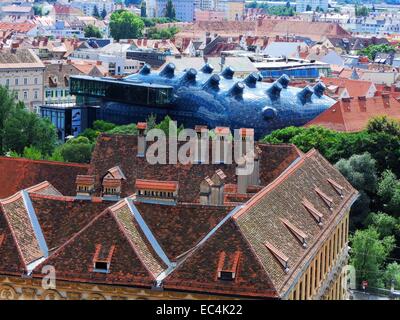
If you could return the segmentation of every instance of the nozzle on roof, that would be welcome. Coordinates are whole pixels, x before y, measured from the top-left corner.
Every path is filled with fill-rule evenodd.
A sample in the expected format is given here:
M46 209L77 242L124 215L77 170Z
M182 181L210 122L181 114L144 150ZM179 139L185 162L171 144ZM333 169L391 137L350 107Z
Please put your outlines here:
M326 87L323 82L318 82L313 88L314 93L317 97L321 97L324 93L324 92L326 89Z
M275 81L271 86L268 90L267 88L267 93L271 100L278 100L280 97L280 93L283 87L282 86L279 82Z
M191 68L187 70L184 75L184 79L187 81L195 81L196 79L197 71L193 68Z
M207 63L199 70L204 73L211 74L213 72L214 68L211 64Z
M286 89L288 86L290 82L290 78L285 74L284 74L277 80L282 86L282 87Z
M299 98L303 105L309 102L311 102L311 99L313 92L312 88L310 86L306 86L297 94Z
M172 77L174 76L175 68L175 64L172 63L168 63L160 73L160 76L168 77Z
M232 67L229 66L227 67L221 72L221 76L222 76L226 79L232 79L235 71L234 70Z
M256 84L258 80L259 75L257 74L259 73L250 73L244 80L245 84L249 87L252 88L256 87Z
M206 89L220 90L219 89L220 77L218 75L214 74L203 84L203 88Z
M145 63L139 72L141 75L145 75L150 74L151 70L151 69L150 65L146 64Z
M229 95L230 95L237 98L241 98L243 95L243 93L245 86L243 82L236 82L229 90Z

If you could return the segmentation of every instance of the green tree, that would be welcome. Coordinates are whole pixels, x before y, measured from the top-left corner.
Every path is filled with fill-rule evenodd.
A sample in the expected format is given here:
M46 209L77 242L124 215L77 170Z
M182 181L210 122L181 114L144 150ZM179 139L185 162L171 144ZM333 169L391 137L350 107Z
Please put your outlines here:
M112 134L118 134L133 135L137 135L137 133L138 133L136 124L128 124L130 125L125 125L117 126L114 128L108 131L107 132L107 133Z
M57 143L57 138L56 129L52 123L47 119L40 118L35 114L26 110L25 108L17 107L9 118L4 122L4 133L3 138L4 148L7 150L13 150L20 154L22 154L25 147L30 146L37 148L44 155L48 155L52 153Z
M144 1L142 1L141 6L141 17L147 17L146 6L146 2Z
M60 146L58 151L62 157L66 162L85 163L90 163L91 155L93 147L92 143L90 143L89 139L83 136L75 138L68 140L64 145Z
M394 247L395 241L393 236L384 237L383 239L380 239L380 235L376 229L370 226L368 229L362 230L357 230L354 235L350 237L351 247L350 263L355 267L357 282L359 285L363 280L367 280L369 282L369 286L374 287L378 287L382 285L380 277L383 267L385 261Z
M382 175L378 185L378 189L377 193L381 200L385 209L387 212L400 217L400 180L398 180L395 174L389 170L385 170Z
M347 159L342 159L336 163L336 166L339 170L347 179L360 193L359 197L354 204L352 208L352 215L351 226L352 228L361 226L370 210L370 195L375 192L377 183L376 162L368 152L361 155L354 155Z
M84 29L84 36L87 38L102 38L102 34L99 28L91 24L88 24Z
M384 284L387 289L391 289L392 283L393 281L394 287L397 291L398 290L400 289L400 265L396 262L392 262L387 265L383 276L383 280Z
M144 23L141 18L126 10L119 10L114 12L113 12L110 18L109 29L110 27L110 33L113 38L118 41L121 39L129 39L141 37L144 26Z
M34 147L25 147L23 151L22 157L25 158L33 160L41 160L43 159L43 155L42 155L41 151Z
M106 10L104 5L101 13L101 19L104 20L107 15L107 11Z
M376 56L377 53L388 53L395 52L396 50L396 48L388 44L382 44L378 45L371 45L359 51L358 52L359 55L363 55L368 57L369 59L374 60Z
M100 18L100 14L97 6L96 4L93 9L93 11L92 16L96 18Z
M5 126L7 121L15 111L16 109L15 97L13 93L9 91L6 87L0 86L0 153L2 154L7 151L10 151L4 148L4 142Z
M307 4L306 9L306 11L312 11L312 9L311 5Z
M398 220L394 217L382 212L373 213L373 212L368 215L368 217L366 220L366 224L370 226L372 226L377 230L380 235L384 237L397 234L400 230L400 226Z
M172 1L173 0L168 0L166 5L165 12L165 17L166 17L170 19L175 19L176 17L175 9L173 4Z

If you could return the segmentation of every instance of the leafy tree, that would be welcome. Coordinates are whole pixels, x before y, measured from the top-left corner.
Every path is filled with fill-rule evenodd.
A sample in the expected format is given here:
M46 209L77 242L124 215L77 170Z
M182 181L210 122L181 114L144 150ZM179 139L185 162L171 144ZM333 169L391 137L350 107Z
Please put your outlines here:
M17 107L9 118L4 122L4 133L3 138L4 148L7 150L13 150L20 154L23 153L24 147L31 146L37 148L44 155L48 155L52 153L57 143L57 136L55 126L47 119L43 119L21 107Z
M393 281L395 291L400 289L400 266L397 262L393 262L389 264L386 267L383 277L383 281L386 288L390 290Z
M104 5L101 13L101 19L103 19L104 20L107 15L107 12Z
M2 153L9 150L5 150L4 146L4 142L5 126L6 122L16 110L15 96L6 87L0 86L0 153Z
M23 151L23 153L22 157L25 158L35 160L41 160L43 159L43 155L42 155L41 151L34 147L25 147Z
M370 287L377 287L381 286L380 275L382 271L383 265L392 250L393 250L395 241L393 236L384 237L382 240L376 228L370 227L364 230L357 230L354 235L350 237L351 245L351 254L350 261L356 270L357 283L359 284L364 280L368 280Z
M130 125L125 125L117 126L114 128L108 131L107 132L107 133L112 134L120 134L133 135L137 135L137 133L138 133L136 124L128 124Z
M40 17L44 15L43 10L43 6L39 5L34 5L33 7L34 15L36 16L40 16Z
M90 162L93 146L89 139L81 136L79 137L68 140L64 145L60 146L58 151L62 157L66 162L86 163Z
M150 130L156 127L157 123L156 122L156 116L153 114L151 114L146 120L147 126L147 130Z
M373 213L374 212L370 213L367 219L366 220L366 224L372 226L377 230L380 235L384 237L397 234L398 233L400 229L400 225L397 219L394 217L385 213L381 212Z
M174 27L171 27L159 29L155 27L152 27L147 30L147 37L150 39L172 39L175 35L175 34L179 32L179 28L172 26Z
M395 174L391 170L387 170L383 172L383 173L378 185L378 189L377 193L383 203L386 210L388 212L395 215L400 216L400 180L398 180Z
M308 4L306 7L306 11L312 11L312 9L311 5Z
M357 17L365 17L369 15L370 10L365 6L361 6L361 7L356 5L355 8L355 13Z
M90 38L102 38L102 34L99 28L91 24L88 24L84 29L84 33L85 37Z
M347 159L342 159L336 163L336 166L339 170L347 179L361 194L352 207L352 214L351 227L358 227L365 219L370 209L370 197L369 195L375 192L377 183L376 162L368 152L361 155L354 155Z
M376 162L369 153L365 153L361 155L354 155L348 159L343 159L336 163L335 167L336 166L339 170L349 181L355 188L359 190L363 190L367 192L374 192L376 189L377 183Z
M182 125L179 127L176 126L176 123L171 123L173 120L167 115L160 123L156 125L156 128L159 129L163 130L167 137L168 136L171 134L174 135L179 134L180 131L183 130L183 126ZM170 133L170 122L171 124L171 129L172 131Z
M172 0L168 0L166 5L165 12L165 17L169 18L170 19L175 19L176 15L174 6L172 2Z
M369 59L374 60L376 56L377 53L388 53L395 52L396 50L396 48L390 45L386 44L382 44L378 45L371 45L363 49L358 51L358 54L367 56Z
M144 23L141 18L126 10L119 10L112 13L109 24L111 36L116 40L125 39L137 38L141 36L144 27Z
M100 14L97 6L96 4L93 9L93 11L92 16L96 18L100 18Z

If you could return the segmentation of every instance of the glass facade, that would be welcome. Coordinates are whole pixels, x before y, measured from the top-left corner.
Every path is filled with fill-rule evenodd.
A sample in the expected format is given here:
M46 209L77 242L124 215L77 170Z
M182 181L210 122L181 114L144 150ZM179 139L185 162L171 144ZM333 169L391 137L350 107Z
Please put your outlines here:
M260 72L263 78L272 78L276 79L280 77L285 74L286 76L287 74L290 78L299 79L316 79L320 76L320 72L321 70L317 68L305 68L303 69L286 69L268 70L264 70ZM328 71L325 72L328 73Z
M141 105L160 106L164 106L171 103L173 94L173 88L165 86L157 86L145 85L109 80L102 80L102 81L76 77L71 77L70 93L72 94L89 96L102 98L113 101L116 101Z

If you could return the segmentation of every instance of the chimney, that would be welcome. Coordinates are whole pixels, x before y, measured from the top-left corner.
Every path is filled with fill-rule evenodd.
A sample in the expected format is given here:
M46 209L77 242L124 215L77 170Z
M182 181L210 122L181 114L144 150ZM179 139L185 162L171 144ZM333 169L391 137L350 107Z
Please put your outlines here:
M207 126L199 125L195 125L195 129L197 136L197 145L195 149L195 152L194 163L207 163L209 158L209 153L208 144L209 140L208 135L208 130Z
M230 154L231 156L232 147L232 143L233 142L229 141L230 131L229 127L216 127L215 130L215 138L213 141L213 153L212 155L214 164L224 164L228 163L231 159Z
M145 122L139 122L137 123L138 137L138 144L137 149L138 147L137 157L144 157L146 150L146 137L145 132L147 128L147 123Z
M205 205L210 205L211 191L211 187L213 183L209 177L207 176L200 184L200 204Z
M250 143L249 148L250 146L250 148L254 146L254 129L250 128L240 128L239 130L239 134L241 141L241 156L245 155L248 152L252 150L246 150L246 144Z
M96 65L98 66L102 65L102 61L96 61Z

